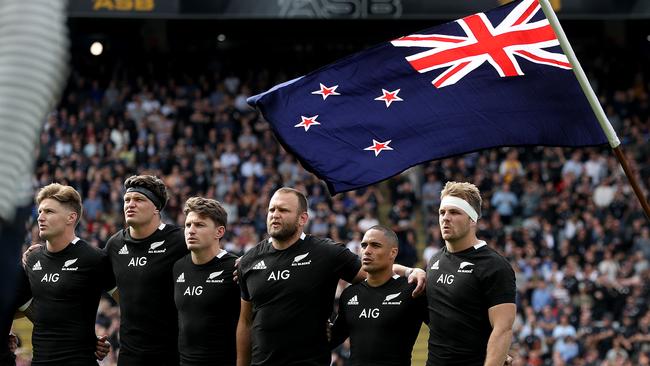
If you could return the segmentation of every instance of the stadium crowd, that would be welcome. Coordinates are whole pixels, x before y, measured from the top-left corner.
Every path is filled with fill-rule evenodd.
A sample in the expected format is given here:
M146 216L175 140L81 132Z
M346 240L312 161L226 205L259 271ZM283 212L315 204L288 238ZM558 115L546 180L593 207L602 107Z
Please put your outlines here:
M163 221L183 224L182 205L188 197L196 195L220 200L228 213L228 229L223 241L225 249L240 256L266 235L266 204L275 188L289 185L307 193L311 218L306 231L316 236L328 236L357 252L361 234L381 221L392 226L400 238L400 255L397 262L410 266L425 263L444 243L439 233L437 213L442 186L448 180L468 180L479 186L484 198L479 235L511 261L517 275L518 309L512 348L513 365L650 365L650 227L617 161L607 147L575 149L540 147L493 149L425 164L389 181L385 190L379 185L330 197L324 186L277 143L268 124L246 104L246 97L270 87L274 81L217 74L164 80L148 80L143 77L98 81L74 73L58 109L49 115L41 135L33 186L39 187L54 181L74 187L83 196L84 214L77 234L101 249L111 235L123 227L122 196L124 179L132 174L150 174L162 177L170 191L170 200L163 213ZM634 169L640 172L643 186L650 187L650 125L647 70L626 70L630 77L616 83L602 82L612 78L603 59L593 58L586 67L599 82L597 90ZM96 324L97 334L109 333L113 351L102 364L113 365L118 348L119 310L108 296L101 300ZM36 229L27 241L38 241Z

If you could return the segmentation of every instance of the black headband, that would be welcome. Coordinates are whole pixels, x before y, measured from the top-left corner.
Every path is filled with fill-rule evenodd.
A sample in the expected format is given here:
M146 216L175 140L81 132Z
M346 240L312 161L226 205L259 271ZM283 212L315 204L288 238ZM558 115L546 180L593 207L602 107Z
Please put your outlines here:
M164 203L163 203L161 198L160 198L155 194L151 191L143 187L139 186L134 186L136 187L129 187L126 192L128 193L131 192L135 192L140 193L147 197L154 205L158 210L162 210L163 206L164 208Z

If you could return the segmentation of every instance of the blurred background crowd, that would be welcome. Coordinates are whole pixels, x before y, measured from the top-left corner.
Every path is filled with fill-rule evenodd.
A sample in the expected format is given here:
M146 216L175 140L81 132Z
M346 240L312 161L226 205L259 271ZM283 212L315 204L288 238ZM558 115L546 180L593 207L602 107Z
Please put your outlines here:
M428 259L445 244L440 236L437 213L442 186L449 180L474 182L483 194L483 216L479 222L479 236L509 259L516 272L518 308L511 354L515 365L650 365L650 225L609 147L576 149L531 147L493 149L423 164L381 184L331 197L322 183L305 169L275 141L269 124L245 103L247 97L265 90L299 71L288 68L282 71L261 69L233 70L213 65L202 69L183 69L188 64L166 60L173 73L160 72L161 54L154 60L142 60L144 71L126 62L101 65L101 72L91 72L83 60L73 72L59 107L48 116L42 132L33 183L36 188L54 181L74 186L83 196L84 214L77 234L101 249L109 237L124 226L122 209L123 179L133 174L154 174L164 179L172 196L162 215L165 222L183 224L182 205L188 197L197 195L220 200L228 213L227 234L222 242L228 251L241 255L265 237L266 206L273 190L285 185L304 191L309 197L310 222L307 229L310 234L330 237L357 252L363 231L380 222L394 228L400 239L399 263L424 267ZM641 55L629 53L615 42L579 49L579 55L634 170L638 172L647 198L650 185L650 115L648 110L650 82L650 52ZM119 310L109 298L104 298L98 311L97 332L110 334L114 350L119 350ZM36 228L26 242L38 241ZM114 364L114 352L103 364Z

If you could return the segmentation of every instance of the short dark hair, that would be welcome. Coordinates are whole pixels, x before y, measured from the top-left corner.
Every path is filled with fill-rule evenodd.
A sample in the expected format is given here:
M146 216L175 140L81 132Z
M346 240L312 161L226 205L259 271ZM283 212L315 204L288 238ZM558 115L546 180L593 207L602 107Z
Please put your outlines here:
M210 219L218 226L226 226L227 220L227 213L220 203L216 200L199 197L191 197L186 202L183 211L186 217L190 212L194 212L202 216Z
M162 210L165 206L169 198L168 195L167 189L163 181L159 178L155 176L149 175L133 175L125 180L124 186L127 191L133 187L140 187L152 192L159 201L160 206L159 208L155 201L154 203L157 209Z
M73 187L56 183L52 183L40 189L36 197L36 201L39 206L44 199L53 199L77 214L77 219L75 223L75 227L81 219L83 209L81 196Z
M293 188L287 187L283 187L279 189L274 193L291 193L295 195L297 197L299 205L299 213L307 212L308 208L308 202L306 196L301 192Z
M380 225L375 225L368 229L368 231L373 230L381 231L388 240L389 242L388 244L394 247L398 247L399 245L399 241L397 236L396 233L392 230L384 226Z

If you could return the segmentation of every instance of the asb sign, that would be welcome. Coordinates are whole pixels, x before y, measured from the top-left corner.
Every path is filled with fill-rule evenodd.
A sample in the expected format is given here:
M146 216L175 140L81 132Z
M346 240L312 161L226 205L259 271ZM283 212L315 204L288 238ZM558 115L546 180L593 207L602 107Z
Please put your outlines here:
M178 0L69 0L69 14L72 16L95 16L99 15L129 16L133 15L138 16L150 14L163 15L171 15L178 14Z

